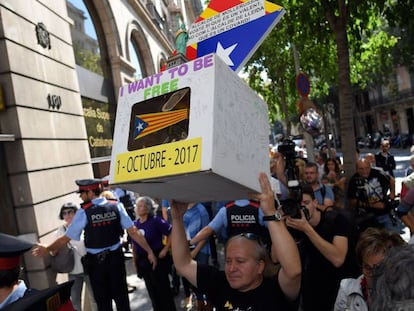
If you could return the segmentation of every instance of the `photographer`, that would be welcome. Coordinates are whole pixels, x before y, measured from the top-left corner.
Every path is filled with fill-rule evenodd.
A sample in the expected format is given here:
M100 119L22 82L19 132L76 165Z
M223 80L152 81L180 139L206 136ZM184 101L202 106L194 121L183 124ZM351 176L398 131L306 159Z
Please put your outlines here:
M299 168L300 163L299 158L296 157L295 146L294 142L288 139L286 139L282 144L278 146L278 151L283 157L278 166L277 172L278 172L277 178L289 188L290 196L291 198L293 196L295 200L299 201L302 199L294 194L299 186L304 183L311 186L315 194L315 196L318 202L318 209L323 210L334 205L334 194L332 188L329 186L322 184L319 179L318 167L317 163L309 162L304 163L303 174L303 180L300 179Z
M334 211L322 211L318 209L318 203L315 197L314 191L310 185L303 185L301 189L301 201L297 203L300 211L300 215L294 215L286 218L286 223L288 227L300 232L304 235L299 244L302 266L301 307L303 311L324 311L332 310L334 304L341 279L348 277L355 277L358 273L358 269L353 250L354 241L353 238L352 225L349 221L342 213ZM287 211L282 202L282 208L285 212L292 213L292 207Z
M365 159L360 159L357 163L357 172L351 178L348 187L347 196L351 207L355 209L357 216L357 220L360 232L367 227L373 226L376 227L382 227L399 233L402 227L400 220L390 213L392 210L392 201L395 197L395 182L386 174L376 169L371 168L370 162Z

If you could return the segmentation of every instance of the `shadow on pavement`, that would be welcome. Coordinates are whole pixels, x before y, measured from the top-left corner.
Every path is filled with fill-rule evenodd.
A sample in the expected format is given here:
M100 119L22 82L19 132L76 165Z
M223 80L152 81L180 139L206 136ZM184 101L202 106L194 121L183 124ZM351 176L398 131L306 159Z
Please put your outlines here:
M144 281L137 277L135 268L133 264L132 259L129 258L125 261L127 273L127 281L128 285L136 287L136 290L129 294L130 306L132 311L136 310L143 311L151 311L153 310L151 302L146 289ZM182 287L179 294L175 298L176 310L184 310L180 306L181 302L184 298Z

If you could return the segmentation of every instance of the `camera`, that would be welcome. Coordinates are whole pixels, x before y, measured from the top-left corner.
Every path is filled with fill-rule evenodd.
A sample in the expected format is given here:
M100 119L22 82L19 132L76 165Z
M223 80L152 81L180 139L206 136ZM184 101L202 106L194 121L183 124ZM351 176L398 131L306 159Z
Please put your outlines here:
M281 143L278 147L278 152L282 154L284 156L285 160L285 165L286 173L288 181L288 187L290 188L299 187L299 182L297 177L298 175L298 170L295 163L296 156L295 147L296 146L294 142L293 141L289 139L285 139L282 144Z
M282 143L283 144L278 145L278 152L285 156L285 158L289 159L293 159L296 157L295 146L295 142L289 139L285 139Z
M356 199L361 202L368 202L368 201L367 180L363 178L359 177L356 177L355 179L356 191Z
M295 143L291 140L287 139L282 142L278 147L278 152L284 156L285 160L285 167L287 179L288 180L289 198L286 199L280 202L283 213L287 216L294 218L301 218L301 210L304 210L306 216L308 214L307 209L301 206L302 196L302 192L298 177L298 169L295 162L296 156L295 147Z
M303 208L298 202L296 199L292 198L288 198L288 199L281 201L281 207L283 211L283 213L287 216L291 216L289 217L300 219L301 217L301 211Z

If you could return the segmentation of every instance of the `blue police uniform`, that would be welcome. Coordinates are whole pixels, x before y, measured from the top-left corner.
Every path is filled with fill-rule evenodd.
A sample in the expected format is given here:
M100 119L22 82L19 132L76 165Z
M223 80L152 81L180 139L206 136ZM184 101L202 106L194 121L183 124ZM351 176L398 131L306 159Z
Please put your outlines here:
M66 282L61 285L50 288L46 290L38 290L27 288L24 280L19 280L20 270L20 261L22 254L32 248L33 244L7 234L0 233L0 288L5 289L11 289L6 297L0 298L0 309L3 311L13 311L30 310L43 311L50 310L51 303L53 303L53 310L60 311L74 311L70 298L70 288L73 282Z
M121 237L123 230L132 227L133 223L123 206L116 201L109 200L100 197L81 204L81 208L75 215L71 224L65 234L69 239L79 240L83 231L84 239L87 253L82 259L85 272L89 274L90 279L95 299L100 311L112 310L112 299L114 300L118 310L130 310L128 295L128 290L126 280L126 272L123 253L121 247ZM79 192L84 191L95 191L100 192L102 189L102 181L98 179L91 179L89 180L77 180L76 183L79 187Z

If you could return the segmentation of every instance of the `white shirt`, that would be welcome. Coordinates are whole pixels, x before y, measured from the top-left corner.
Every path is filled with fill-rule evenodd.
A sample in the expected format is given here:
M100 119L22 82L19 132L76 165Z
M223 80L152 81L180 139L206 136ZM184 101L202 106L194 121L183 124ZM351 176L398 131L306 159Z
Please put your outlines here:
M82 239L78 241L76 240L70 240L69 244L74 250L74 267L72 271L68 273L70 274L80 274L84 272L83 267L81 261L81 257L85 255L86 255L86 251L83 239ZM65 234L65 229L63 225L58 228L56 232L56 236L59 237Z

